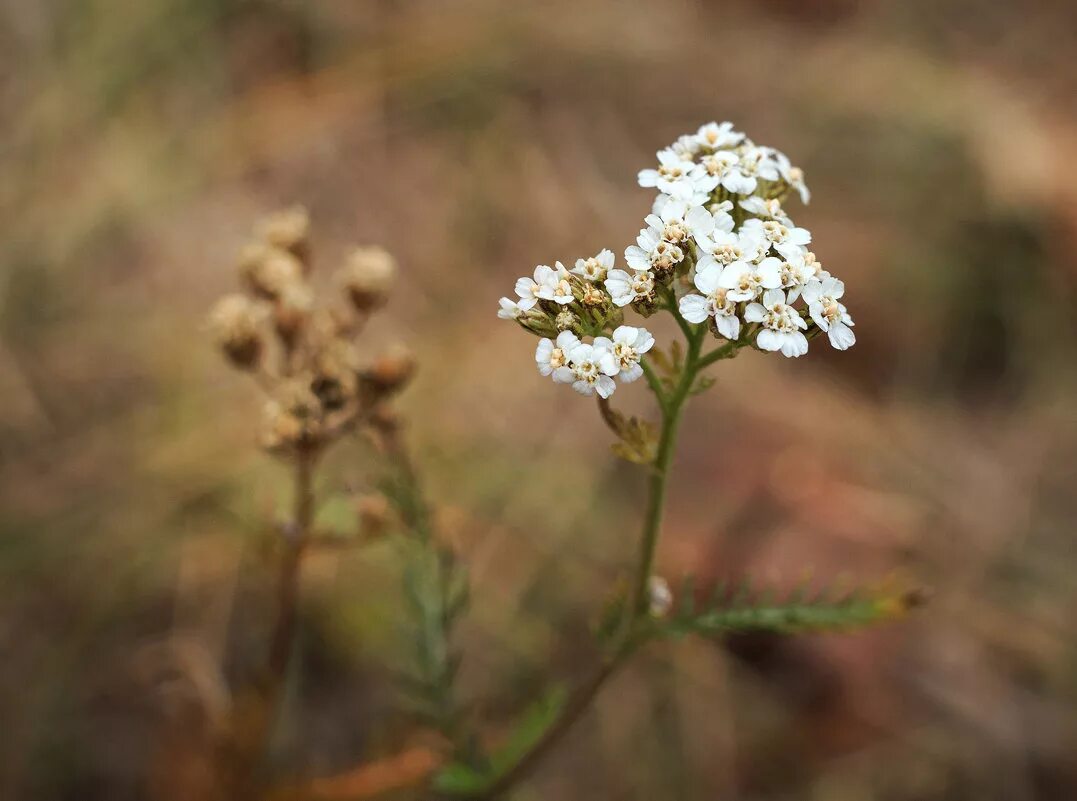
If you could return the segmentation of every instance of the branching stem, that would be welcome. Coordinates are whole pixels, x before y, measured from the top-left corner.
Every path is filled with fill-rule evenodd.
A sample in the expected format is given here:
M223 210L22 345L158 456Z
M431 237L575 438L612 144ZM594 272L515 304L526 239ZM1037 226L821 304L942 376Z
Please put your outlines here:
M701 357L702 346L708 332L705 325L690 325L679 316L671 296L667 301L687 339L687 349L681 371L674 386L667 392L652 365L643 359L644 375L658 402L661 413L661 428L656 455L649 478L647 507L640 539L640 551L633 579L632 593L626 606L624 620L617 641L593 675L575 689L559 716L543 735L481 794L481 798L491 800L500 798L528 775L533 768L586 711L605 684L648 638L650 614L648 585L652 574L661 528L669 475L683 411L701 370L713 362L733 356L741 344L730 342Z

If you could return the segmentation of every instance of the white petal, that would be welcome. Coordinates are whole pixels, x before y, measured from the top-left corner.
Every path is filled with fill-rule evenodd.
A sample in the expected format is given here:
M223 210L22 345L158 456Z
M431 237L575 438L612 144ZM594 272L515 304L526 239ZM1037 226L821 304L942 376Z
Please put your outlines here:
M558 334L556 341L557 346L567 353L572 350L576 345L580 344L580 340L572 331L566 330Z
M563 366L556 369L552 375L554 382L562 384L573 383L576 379L575 371L571 368L566 366Z
M688 294L681 298L678 305L681 316L687 321L693 323L702 323L708 318L708 302L706 298L700 295L694 294Z
M782 339L778 333L769 329L764 329L759 332L757 340L757 344L760 349L773 352L782 348ZM750 319L746 314L746 319Z
M734 315L718 315L716 318L716 326L719 333L726 338L730 340L736 340L739 336L741 324L739 318Z
M842 322L836 322L829 330L828 335L831 345L836 349L841 350L845 350L852 346L856 341L854 331Z
M785 293L780 289L769 289L764 293L762 301L764 306L768 308L772 308L777 304L785 302Z
M758 303L751 303L745 308L744 317L745 321L754 323L763 321L767 315L767 311L765 307Z
M767 289L774 289L781 286L781 261L774 257L767 257L763 261L757 268L757 272L759 276L761 285Z
M594 388L602 398L607 398L612 395L616 388L616 384L611 376L605 375L600 375L595 383Z

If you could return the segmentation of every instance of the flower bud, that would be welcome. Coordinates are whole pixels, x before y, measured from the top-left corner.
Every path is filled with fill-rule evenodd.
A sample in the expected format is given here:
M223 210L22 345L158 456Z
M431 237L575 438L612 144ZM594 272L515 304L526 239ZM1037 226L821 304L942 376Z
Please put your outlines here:
M310 252L310 219L306 208L297 205L270 215L262 220L257 227L257 233L262 241L274 248L290 253L303 264L304 273L309 273L311 267Z
M543 312L536 309L533 309L526 312L517 318L517 322L525 329L539 336L546 337L556 337L558 330L553 319Z
M241 294L230 294L220 299L210 312L210 325L219 346L225 355L237 368L250 370L258 367L264 348L262 326L265 316L265 310L260 306Z
M386 301L396 273L396 266L391 254L379 247L356 248L338 275L338 279L355 308L362 313L370 312L382 306Z
M579 324L579 318L571 311L565 309L558 313L554 322L558 331L562 331L571 330Z
M668 584L664 578L652 575L648 582L648 610L652 617L663 618L670 612L673 604L673 594Z
M585 286L582 296L582 302L585 306L594 307L602 307L608 304L610 300L608 295L601 289L597 286L589 283Z
M239 268L241 279L255 295L268 299L275 300L290 286L302 282L303 272L302 265L294 255L286 251L260 244L252 244L244 248L240 255Z

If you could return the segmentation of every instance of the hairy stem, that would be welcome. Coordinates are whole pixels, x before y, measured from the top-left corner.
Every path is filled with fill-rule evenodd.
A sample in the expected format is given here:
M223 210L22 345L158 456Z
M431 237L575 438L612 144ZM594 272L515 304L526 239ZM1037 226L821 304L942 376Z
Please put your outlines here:
M662 423L657 451L649 482L648 502L640 542L640 554L634 579L632 603L628 611L631 623L648 612L648 583L652 572L665 504L667 483L683 410L700 368L700 352L705 329L698 326L687 328L688 348L683 369L677 384L665 400L662 411Z

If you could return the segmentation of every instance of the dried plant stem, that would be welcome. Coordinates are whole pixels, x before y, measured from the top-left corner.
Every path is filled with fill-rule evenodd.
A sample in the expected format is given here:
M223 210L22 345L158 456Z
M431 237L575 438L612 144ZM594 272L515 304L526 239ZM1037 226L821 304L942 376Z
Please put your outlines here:
M277 614L272 636L267 666L269 680L274 689L279 688L287 669L295 636L299 585L302 561L309 540L313 522L314 501L313 486L314 452L302 449L296 456L293 519L285 532L285 551L282 558L277 589Z
M231 763L224 766L224 778L230 799L256 798L258 794L255 779L257 766L269 740L292 653L295 638L302 562L312 533L315 501L313 487L313 476L317 453L314 449L303 448L294 457L294 483L293 516L283 530L283 548L276 587L276 614L262 680L250 706L242 705L235 710L233 741L227 753Z

